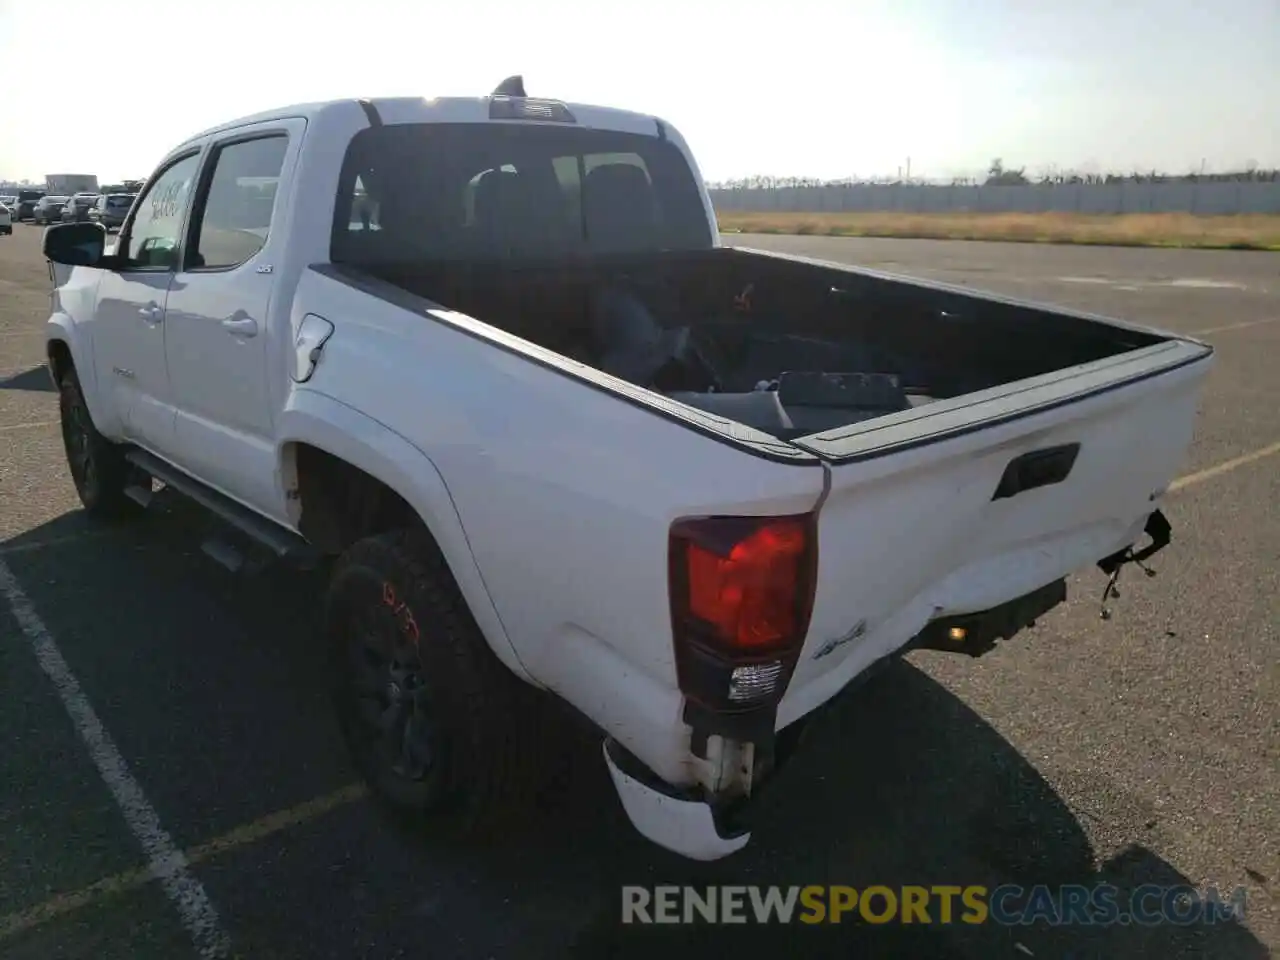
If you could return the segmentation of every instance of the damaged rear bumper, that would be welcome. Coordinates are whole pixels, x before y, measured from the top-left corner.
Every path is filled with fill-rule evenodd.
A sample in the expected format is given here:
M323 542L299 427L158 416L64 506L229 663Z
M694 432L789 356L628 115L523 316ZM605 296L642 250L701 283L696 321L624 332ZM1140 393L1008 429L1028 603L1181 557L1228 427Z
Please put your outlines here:
M719 822L710 804L693 794L665 783L613 739L607 739L603 746L604 757L622 805L633 825L643 836L662 847L694 860L709 861L721 859L744 848L750 840L750 831Z
M1006 639L1035 624L1035 620L1065 600L1065 583L1061 579L991 610L932 623L898 650L860 671L840 692L813 711L778 730L757 731L751 739L757 755L771 758L761 777L751 784L749 794L719 801L700 787L683 788L669 784L611 737L602 745L606 764L627 816L639 833L660 846L693 860L712 861L729 856L747 846L765 799L774 795L785 778L781 775L819 719L912 649L933 648L979 656L991 649L998 639ZM727 719L721 728L712 714L688 714L695 743L710 736L742 735L741 725ZM959 642L953 639L952 628L964 629Z
M899 658L896 654L877 661L861 672L835 697L817 709L769 735L769 744L757 744L770 758L765 776L752 784L750 795L711 799L701 787L681 788L668 783L611 737L604 742L605 761L624 808L637 831L656 844L690 859L705 861L723 859L748 845L754 825L759 819L766 801L775 796L786 782L791 759L800 752L807 733L817 725L816 721ZM695 722L693 733L695 738L708 733Z

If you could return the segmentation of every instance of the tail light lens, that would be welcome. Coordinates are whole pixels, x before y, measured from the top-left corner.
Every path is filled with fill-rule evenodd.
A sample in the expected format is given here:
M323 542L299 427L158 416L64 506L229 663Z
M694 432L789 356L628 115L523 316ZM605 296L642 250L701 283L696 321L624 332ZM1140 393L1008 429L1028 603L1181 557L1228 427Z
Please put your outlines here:
M680 685L686 697L716 711L743 710L777 702L789 680L807 630L813 603L817 553L816 528L812 514L780 517L714 517L676 522L670 531L669 572L673 632Z

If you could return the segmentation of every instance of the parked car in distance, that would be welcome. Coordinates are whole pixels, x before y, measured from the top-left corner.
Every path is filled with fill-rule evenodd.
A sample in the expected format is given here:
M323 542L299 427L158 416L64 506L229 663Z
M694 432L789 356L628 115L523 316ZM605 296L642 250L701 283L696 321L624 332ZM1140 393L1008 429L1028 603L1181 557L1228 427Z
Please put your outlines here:
M15 198L7 197L0 197L0 235L10 235L12 232L12 224L13 216L9 202L15 202Z
M34 209L36 205L46 194L41 190L20 190L18 197L18 206L13 218L18 221L23 221L34 218Z
M89 211L96 203L99 195L91 193L79 193L70 197L62 209L61 218L62 222L89 222Z
M124 194L114 193L97 196L95 204L88 210L88 220L99 223L109 231L117 229L123 224L137 194Z
M60 196L44 196L34 205L31 217L34 223L38 225L43 225L60 222L63 209L69 198Z

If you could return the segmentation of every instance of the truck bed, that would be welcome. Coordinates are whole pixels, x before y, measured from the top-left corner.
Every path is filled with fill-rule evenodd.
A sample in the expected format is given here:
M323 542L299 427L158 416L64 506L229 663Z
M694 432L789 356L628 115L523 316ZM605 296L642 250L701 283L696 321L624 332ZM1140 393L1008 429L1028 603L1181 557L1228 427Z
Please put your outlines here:
M722 247L706 251L545 263L436 262L383 266L367 271L398 287L693 408L823 454L841 429L891 417L895 423L919 422L919 407L975 396L1106 361L1177 343L1176 338L1122 323L931 283L773 253Z
M457 263L380 268L375 277L344 265L328 275L554 369L768 459L823 467L814 505L819 555L811 618L776 717L779 730L825 702L877 659L890 655L935 621L987 611L1043 588L1136 544L1185 456L1213 349L1202 343L1101 318L935 284L765 252L721 248L701 253L540 265ZM665 505L664 518L706 513L705 478L671 453L671 465L688 470L690 502ZM640 736L631 736L628 746L666 777L678 776ZM652 456L653 438L622 453L611 435L603 441L614 456ZM505 524L493 550L518 551ZM760 496L774 496L779 476L771 476ZM787 400L789 378L803 402ZM752 509L737 501L729 513L750 514ZM841 389L860 402L837 403ZM611 417L591 423L612 430Z

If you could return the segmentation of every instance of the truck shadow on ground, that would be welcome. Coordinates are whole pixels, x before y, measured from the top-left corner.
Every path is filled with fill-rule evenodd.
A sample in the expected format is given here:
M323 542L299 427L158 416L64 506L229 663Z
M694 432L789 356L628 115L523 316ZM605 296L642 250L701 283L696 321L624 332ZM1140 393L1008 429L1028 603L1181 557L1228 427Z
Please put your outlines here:
M950 691L912 663L904 661L862 687L826 714L788 769L747 850L717 863L699 864L671 855L636 835L624 816L600 758L599 736L569 723L558 729L570 774L541 793L538 809L522 810L517 825L475 841L445 843L376 811L369 826L328 826L313 869L326 878L339 861L331 905L306 904L281 918L290 944L337 949L322 927L335 914L343 931L368 923L412 955L588 958L758 956L781 957L1197 957L1264 958L1268 950L1240 923L1109 927L866 923L847 915L838 925L622 925L623 885L812 885L885 886L1114 884L1124 896L1142 884L1197 885L1134 836L1124 850L1099 853L1066 801L1008 741ZM64 637L65 590L85 605L117 603L116 616L148 619L155 653L134 639L138 664L171 654L184 660L180 673L161 664L158 683L184 684L197 673L202 681L182 691L189 717L171 713L155 750L173 750L169 778L180 778L188 756L227 740L227 761L256 772L242 781L212 771L212 753L193 771L216 778L222 793L263 791L266 773L341 753L317 693L324 674L313 647L324 573L269 572L246 582L222 572L194 549L201 518L179 506L137 527L108 532L73 558L15 551L8 561L56 637ZM128 754L153 733L154 719L111 709L123 681L107 673L105 654L96 673L69 647L72 668L85 670L90 697L106 704L104 719ZM4 544L8 548L50 541L95 529L74 512ZM430 937L421 912L430 900L435 928L466 942L468 950L453 955ZM132 701L146 701L147 666L129 674ZM238 723L272 734L248 744ZM81 640L85 652L108 641L86 635ZM202 624L202 603L219 618ZM281 743L305 756L285 760ZM69 643L79 621L65 620ZM289 669L263 676L276 661Z
M704 957L729 951L750 956L861 957L1164 957L1181 956L1259 958L1270 955L1246 928L1236 922L1183 926L1051 927L1043 920L1027 928L940 923L936 903L930 910L933 924L868 924L851 912L838 923L771 925L625 926L620 922L622 884L773 885L841 884L856 888L949 885L958 886L1114 885L1122 909L1129 894L1145 883L1168 887L1196 884L1150 849L1135 841L1101 862L1079 820L1058 793L1006 740L954 695L911 663L901 662L836 706L814 732L745 852L715 864L690 863L600 835L581 844L613 858L602 874L610 901L577 936L570 951L573 957ZM550 835L571 836L573 823L546 828ZM626 828L607 817L612 831ZM596 802L606 803L607 783Z
M31 369L0 379L0 390L10 390L48 392L55 392L47 366L42 364Z

